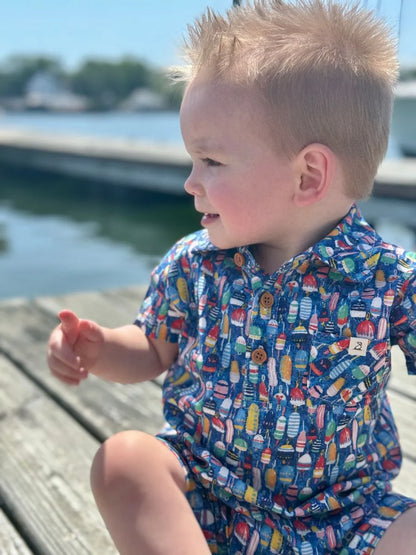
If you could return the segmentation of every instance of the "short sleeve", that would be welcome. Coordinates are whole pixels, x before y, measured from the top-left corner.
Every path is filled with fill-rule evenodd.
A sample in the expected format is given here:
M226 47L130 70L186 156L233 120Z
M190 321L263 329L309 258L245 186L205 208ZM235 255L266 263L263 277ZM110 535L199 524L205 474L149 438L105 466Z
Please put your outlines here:
M391 333L392 343L398 345L404 353L409 374L416 375L416 269L413 270L412 277L404 281L399 291L399 302L393 306L390 319L391 325Z
M175 245L167 254L153 271L151 275L151 281L144 300L141 306L134 323L142 328L148 336L174 343L178 343L180 335L186 335L190 313L190 298L188 282L189 276L189 265L185 253Z

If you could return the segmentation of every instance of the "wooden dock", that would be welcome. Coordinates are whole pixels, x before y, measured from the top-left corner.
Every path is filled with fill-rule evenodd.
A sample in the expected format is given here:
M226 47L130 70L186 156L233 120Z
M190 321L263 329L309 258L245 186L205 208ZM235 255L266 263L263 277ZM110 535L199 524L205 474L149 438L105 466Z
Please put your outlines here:
M80 135L56 134L18 129L0 129L0 164L26 170L58 174L109 185L127 187L173 195L185 195L183 185L191 170L191 161L183 146L157 143L147 143L136 139L92 137ZM416 158L398 159L386 159L382 164L376 177L374 189L374 195L416 200Z
M45 297L32 300L14 299L0 303L0 553L6 555L84 555L103 555L116 553L94 504L89 486L89 470L92 459L101 441L118 431L133 428L155 433L162 425L160 384L151 382L130 386L125 386L102 381L92 376L77 388L66 387L51 375L46 364L46 344L51 330L57 323L56 313L63 308L75 309L81 317L92 318L106 326L116 326L132 322L144 292L144 288L129 288L119 291L71 294L59 297ZM394 483L395 490L416 498L416 451L415 447L416 397L416 377L407 377L400 353L395 351L392 378L389 385L391 401L401 436L404 461L401 473Z
M0 163L6 166L38 172L44 172L108 184L173 195L184 195L183 185L190 171L190 158L183 147L161 143L151 143L133 139L93 137L81 135L55 134L15 129L0 130Z

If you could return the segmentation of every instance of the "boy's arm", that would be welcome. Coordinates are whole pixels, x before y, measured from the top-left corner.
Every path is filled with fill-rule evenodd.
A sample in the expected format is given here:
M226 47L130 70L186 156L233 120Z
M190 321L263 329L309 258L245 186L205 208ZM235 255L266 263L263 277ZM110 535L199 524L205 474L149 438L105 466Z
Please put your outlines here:
M61 324L53 331L49 339L48 358L48 363L52 372L56 377L69 384L78 385L90 372L104 379L124 383L134 383L154 378L169 367L177 357L178 351L177 345L160 340L149 339L137 325L130 325L113 329L103 327L90 320L81 320L73 312L66 310L60 313Z
M104 337L103 348L99 360L90 372L104 379L122 383L135 383L155 378L168 368L176 360L178 353L178 348L177 344L167 342L163 340L153 339L146 336L141 328L134 324L112 329L102 327Z

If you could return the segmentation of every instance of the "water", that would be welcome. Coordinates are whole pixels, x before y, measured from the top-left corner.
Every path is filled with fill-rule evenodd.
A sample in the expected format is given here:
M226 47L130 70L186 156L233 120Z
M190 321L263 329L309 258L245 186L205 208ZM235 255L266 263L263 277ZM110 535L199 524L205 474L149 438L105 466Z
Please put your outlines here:
M77 134L107 137L123 137L141 139L149 141L163 142L177 144L182 144L178 111L163 111L161 112L147 112L131 113L119 112L97 113L63 114L43 113L39 112L9 113L0 114L0 129L14 128L35 130L47 132Z
M14 128L34 130L46 132L78 134L107 137L123 137L176 144L182 144L178 113L174 111L169 112L150 112L128 113L120 112L98 113L64 114L42 113L0 113L0 129ZM392 158L401 156L395 137L391 135L387 153L387 157Z
M147 283L150 271L175 240L199 227L199 216L194 212L191 199L164 199L130 191L56 177L35 177L31 174L14 174L3 169L0 190L0 298L52 295L83 290L99 290ZM51 131L133 137L146 140L176 143L181 141L177 113L149 114L85 114L75 115L21 114L0 115L0 127L21 127ZM416 249L416 239L413 227L416 202L373 199L362 206L364 213L386 239L412 249Z
M162 201L153 197L125 191L106 189L104 196L94 185L57 178L36 179L6 174L2 176L0 195L0 298L56 294L82 290L99 290L147 283L152 268L175 240L198 228L200 218L194 211L190 199Z
M104 193L94 185L57 178L36 179L7 174L2 176L0 196L0 298L51 295L84 290L100 290L147 283L150 271L175 240L199 227L199 216L195 213L190 199L162 201L156 197L108 188ZM416 203L387 199L374 199L363 204L363 211L387 239L409 248L416 249L416 236L410 224L414 219ZM395 222L409 222L408 226L399 225Z

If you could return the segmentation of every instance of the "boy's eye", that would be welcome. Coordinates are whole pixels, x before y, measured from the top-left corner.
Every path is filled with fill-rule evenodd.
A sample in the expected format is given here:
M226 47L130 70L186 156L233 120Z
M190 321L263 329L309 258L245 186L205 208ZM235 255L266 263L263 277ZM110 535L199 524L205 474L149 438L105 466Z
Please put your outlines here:
M210 158L206 158L202 159L203 164L204 162L207 166L214 167L221 166L221 163L214 160Z

